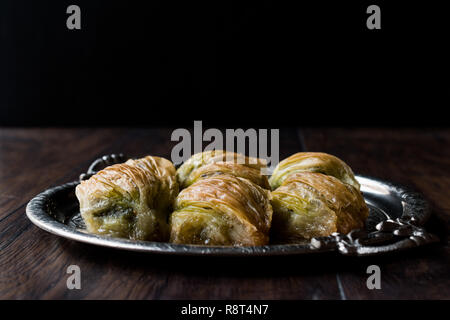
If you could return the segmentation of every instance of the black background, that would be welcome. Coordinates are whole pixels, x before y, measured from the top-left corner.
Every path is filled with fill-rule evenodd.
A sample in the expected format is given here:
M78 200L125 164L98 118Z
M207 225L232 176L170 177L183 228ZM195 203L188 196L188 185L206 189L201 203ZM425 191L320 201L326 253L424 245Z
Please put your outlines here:
M448 125L450 121L442 114L448 106L448 35L443 1L230 1L53 1L3 0L0 5L0 125L38 126L45 125L192 125L194 120L204 120L209 125L248 126L257 125L275 127L285 125L368 125L411 126ZM366 7L374 3L381 7L382 30L367 30L366 25ZM66 25L66 7L75 3L81 7L81 30L67 30Z

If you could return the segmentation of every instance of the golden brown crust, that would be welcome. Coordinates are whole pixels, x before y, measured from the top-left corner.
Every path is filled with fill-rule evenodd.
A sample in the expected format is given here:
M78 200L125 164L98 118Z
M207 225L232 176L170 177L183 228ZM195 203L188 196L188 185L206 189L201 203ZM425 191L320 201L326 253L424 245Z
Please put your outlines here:
M204 178L216 175L222 174L226 174L247 179L260 186L266 189L270 189L270 185L266 176L261 174L259 169L254 168L243 165L230 162L216 162L218 163L213 163L202 166L197 169L193 171L190 177L193 181L197 181Z
M351 185L358 190L360 189L360 185L355 178L351 168L344 162L340 159L332 155L319 152L299 152L285 159L278 164L269 180L271 186L273 190L280 186L287 177L294 173L301 172L316 172L321 173L335 177L343 182Z
M326 200L328 205L337 215L337 231L345 234L354 229L363 228L369 212L361 192L350 185L342 182L334 177L318 173L301 172L303 173L296 173L291 175L284 181L283 185L292 183L293 182L299 182L308 185L313 188Z
M167 239L168 235L167 217L172 203L178 192L178 184L176 178L176 171L172 163L164 158L147 156L141 159L129 160L125 163L110 166L100 171L87 180L80 183L76 189L76 195L80 203L80 211L89 232L143 240L155 240L162 241Z
M208 244L215 245L262 245L267 244L269 240L268 236L272 217L272 209L270 203L270 192L260 187L248 180L230 175L216 175L198 181L179 193L174 206L175 211L171 216L171 242L178 243ZM195 225L200 226L196 229Z
M299 238L309 239L313 237L327 236L336 231L345 234L354 229L363 228L369 212L361 193L351 185L342 182L334 177L319 173L307 172L297 172L286 178L281 186L272 192L274 213L274 231L277 236L288 239Z
M225 150L213 150L196 154L186 161L177 171L177 176L181 189L189 186L200 179L216 174L227 174L248 179L264 188L269 188L268 180L266 176L261 174L261 170L267 167L267 162L263 159L248 157L237 153L224 151Z

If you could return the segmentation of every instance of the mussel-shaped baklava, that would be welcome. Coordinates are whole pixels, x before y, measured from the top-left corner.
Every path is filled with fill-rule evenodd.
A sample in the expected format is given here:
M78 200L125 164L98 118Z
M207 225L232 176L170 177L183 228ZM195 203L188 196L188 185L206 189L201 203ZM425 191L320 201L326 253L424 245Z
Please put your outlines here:
M187 244L247 246L266 245L269 240L269 233L272 217L272 208L270 202L270 192L247 179L225 174L220 174L200 179L180 192L174 203L174 211L170 217L170 224L171 230L170 241L174 243Z
M169 236L168 216L172 209L172 204L179 191L176 175L176 171L172 163L164 158L148 156L137 160L129 160L122 164L115 164L100 171L87 180L80 183L76 188L76 195L80 204L81 215L89 232L94 233L139 240L167 241Z
M282 184L284 180L292 174L298 172L314 172L321 173L332 176L343 182L351 185L359 190L360 186L351 169L347 164L338 158L329 154L317 152L299 152L285 159L278 164L269 180L272 190L276 189Z
M266 160L252 157L247 157L241 154L219 150L213 150L195 154L184 163L177 171L177 177L181 188L187 187L201 179L220 174L225 174L245 178L262 187L268 189L270 188L267 177L261 173L262 169L267 168L267 164Z
M368 215L368 210L361 192L351 185L343 182L332 176L311 172L299 172L289 175L277 189L272 192L273 219L272 234L279 241L292 242L298 240L310 239L314 237L327 236L335 232L346 234L352 230L362 228Z

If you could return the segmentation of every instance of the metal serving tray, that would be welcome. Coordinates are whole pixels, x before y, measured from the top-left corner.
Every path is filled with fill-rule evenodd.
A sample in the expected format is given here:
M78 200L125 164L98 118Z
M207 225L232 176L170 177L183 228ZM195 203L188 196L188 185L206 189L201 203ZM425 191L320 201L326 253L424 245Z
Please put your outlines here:
M244 247L220 246L184 245L158 242L140 241L96 235L87 233L82 219L80 215L78 201L75 195L75 188L79 181L71 182L51 188L34 197L27 205L26 212L29 219L38 227L49 232L62 237L95 245L142 252L178 255L245 256L261 256L306 254L335 251L341 254L361 256L381 254L415 247L438 241L437 237L425 231L422 226L430 216L430 209L428 204L419 193L398 185L370 177L357 175L357 179L361 185L361 189L370 211L365 230L354 230L346 235L336 233L328 237L315 238L310 241L299 244L270 244L266 246ZM80 180L86 179L102 168L115 163L125 162L126 158L121 154L113 154L94 160L87 173L80 176Z

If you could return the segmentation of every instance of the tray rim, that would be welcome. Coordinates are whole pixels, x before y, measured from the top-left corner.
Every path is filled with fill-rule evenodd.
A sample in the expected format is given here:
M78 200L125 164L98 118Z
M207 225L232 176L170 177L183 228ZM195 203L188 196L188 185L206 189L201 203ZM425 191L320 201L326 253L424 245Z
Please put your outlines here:
M246 247L242 246L213 246L174 244L170 243L132 240L92 234L81 232L58 221L47 213L44 209L48 200L52 195L65 189L74 188L80 181L74 181L50 188L40 193L28 202L26 209L26 214L30 221L38 227L48 232L68 239L99 246L131 251L172 255L197 256L274 256L319 253L336 251L344 255L362 256L379 254L406 249L439 241L437 237L428 233L421 227L428 219L431 214L430 206L422 195L404 186L365 175L356 175L357 180L366 179L383 185L402 199L403 212L401 218L394 220L387 219L377 225L377 232L391 239L398 238L396 242L381 246L366 245L360 241L363 237L360 230L354 230L347 235L337 234L326 237L312 239L310 243L304 244L275 244L271 245Z

